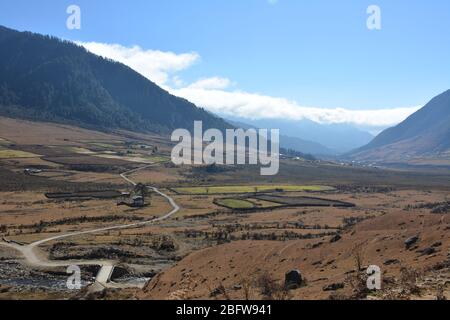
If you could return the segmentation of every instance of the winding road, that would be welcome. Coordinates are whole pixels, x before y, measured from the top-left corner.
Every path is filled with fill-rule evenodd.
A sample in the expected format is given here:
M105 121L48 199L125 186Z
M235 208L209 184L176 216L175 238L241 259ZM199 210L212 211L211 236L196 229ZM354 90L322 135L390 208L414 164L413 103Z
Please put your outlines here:
M0 246L2 246L14 249L20 252L31 266L38 267L62 267L74 265L80 266L85 265L99 265L101 268L96 277L96 282L104 286L108 286L109 279L117 262L112 260L77 260L55 261L51 261L39 255L36 249L42 244L71 237L83 235L99 233L107 231L125 229L144 226L147 225L165 220L169 218L180 210L180 208L172 198L165 194L155 187L147 186L147 188L167 199L173 209L168 213L163 216L154 219L131 224L119 225L83 231L62 234L37 241L27 245L22 245L12 242L0 241ZM129 183L135 186L138 184L128 177L131 174L150 167L155 164L151 164L120 174L120 177Z

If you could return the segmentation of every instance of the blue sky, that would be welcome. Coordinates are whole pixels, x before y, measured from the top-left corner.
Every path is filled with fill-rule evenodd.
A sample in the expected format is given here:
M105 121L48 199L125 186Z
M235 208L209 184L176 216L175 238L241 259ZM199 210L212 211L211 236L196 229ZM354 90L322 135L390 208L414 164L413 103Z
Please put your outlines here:
M335 110L325 121L341 121L337 107L347 111L358 110L389 109L420 106L436 95L450 88L450 1L362 0L279 0L272 3L268 0L75 0L71 1L51 0L2 0L0 4L0 24L16 29L48 34L85 43L120 44L122 51L111 54L131 54L123 51L136 45L142 50L141 59L150 54L148 61L135 62L135 69L175 94L182 95L216 112L225 104L226 113L251 116L257 110L277 114L282 108L301 107ZM139 70L143 64L155 64L155 52L168 53L189 60L172 67L166 65L155 71L150 65L146 70ZM67 30L66 25L66 9L71 3L81 7L81 30ZM367 6L377 4L381 8L382 30L367 30ZM213 79L206 88L198 84L195 91L188 86L205 79ZM363 124L371 117L383 117L379 113L355 114L364 117ZM392 123L409 113L404 110L393 116ZM281 113L280 117L299 116L295 111ZM109 51L102 47L95 53L107 55ZM315 111L304 109L310 119ZM345 121L354 122L352 116L344 116ZM167 61L176 57L164 56Z

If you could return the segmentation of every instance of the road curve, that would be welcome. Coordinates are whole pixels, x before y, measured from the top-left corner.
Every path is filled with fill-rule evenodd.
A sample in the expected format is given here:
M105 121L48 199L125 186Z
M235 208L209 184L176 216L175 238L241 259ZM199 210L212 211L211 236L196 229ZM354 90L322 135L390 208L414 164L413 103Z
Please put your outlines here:
M40 257L36 254L35 249L42 244L53 241L81 235L92 234L108 231L125 229L143 226L168 219L169 218L180 210L180 208L172 198L165 194L155 187L148 186L148 188L152 190L156 193L167 199L173 209L168 213L163 216L153 219L136 223L99 228L85 231L81 231L63 234L40 240L24 246L14 243L2 241L0 242L0 246L11 248L19 251L30 265L38 267L61 267L73 265L98 265L102 267L97 278L101 284L105 284L106 282L103 275L106 272L110 271L116 263L116 261L108 260L85 260L49 261L48 259ZM146 166L131 170L119 175L125 180L134 186L138 184L126 176L152 166L155 164L146 165Z

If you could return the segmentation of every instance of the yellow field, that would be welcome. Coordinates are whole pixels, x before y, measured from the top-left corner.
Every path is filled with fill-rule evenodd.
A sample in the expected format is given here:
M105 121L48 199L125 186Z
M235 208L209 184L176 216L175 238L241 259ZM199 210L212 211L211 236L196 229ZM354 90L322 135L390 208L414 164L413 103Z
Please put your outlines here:
M138 163L151 164L155 163L160 162L168 161L170 159L168 157L158 156L149 156L136 154L134 155L118 156L120 155L101 153L103 154L94 154L94 156L102 158L111 159L116 159L121 160Z
M39 157L39 155L38 155L31 153L18 150L5 149L1 148L0 149L0 159L4 159L21 158L32 158Z
M68 147L67 149L68 151L80 154L87 155L92 155L96 153L88 149L80 147Z
M109 149L114 149L118 147L117 145L111 144L114 143L112 140L111 143L99 142L94 142L88 143L91 145L97 147ZM120 144L123 142L119 141L119 145Z
M195 195L196 194L226 194L257 193L263 192L276 191L294 192L307 191L327 191L334 190L334 187L324 186L316 186L294 185L283 185L263 186L223 186L201 187L192 187L174 188L173 190L178 193Z
M123 155L119 155L116 151L107 151L109 150L95 152L86 148L80 147L69 147L65 148L70 152L73 152L79 154L86 155L90 155L102 158L111 159L116 159L121 160L138 163L153 164L151 163L165 162L171 159L167 156L153 155L149 155L141 153L130 153L132 154L124 153ZM94 143L96 146L108 146L107 144ZM113 145L109 145L112 147L114 147Z

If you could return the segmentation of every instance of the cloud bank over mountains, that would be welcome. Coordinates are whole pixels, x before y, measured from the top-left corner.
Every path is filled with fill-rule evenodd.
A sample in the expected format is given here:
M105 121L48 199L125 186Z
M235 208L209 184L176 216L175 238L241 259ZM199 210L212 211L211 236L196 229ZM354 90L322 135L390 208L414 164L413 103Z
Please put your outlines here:
M109 44L93 42L75 42L79 45L83 46L89 51L97 55L123 63L157 84L161 86L167 83L171 75L190 67L196 62L200 60L200 56L196 52L179 54L171 52L164 52L156 50L145 50L138 46L129 47L125 47L118 44Z
M203 78L191 84L185 84L180 75L180 72L200 62L201 58L199 54L194 52L180 54L155 50L145 50L138 46L127 47L117 44L109 44L93 42L76 42L93 53L125 64L173 94L185 98L199 106L223 116L231 116L252 119L283 119L300 120L307 119L322 124L350 124L363 127L387 127L396 125L421 108L421 106L390 108L384 108L368 110L353 110L342 108L326 108L303 106L296 102L288 99L243 91L238 89L232 80L218 76Z

